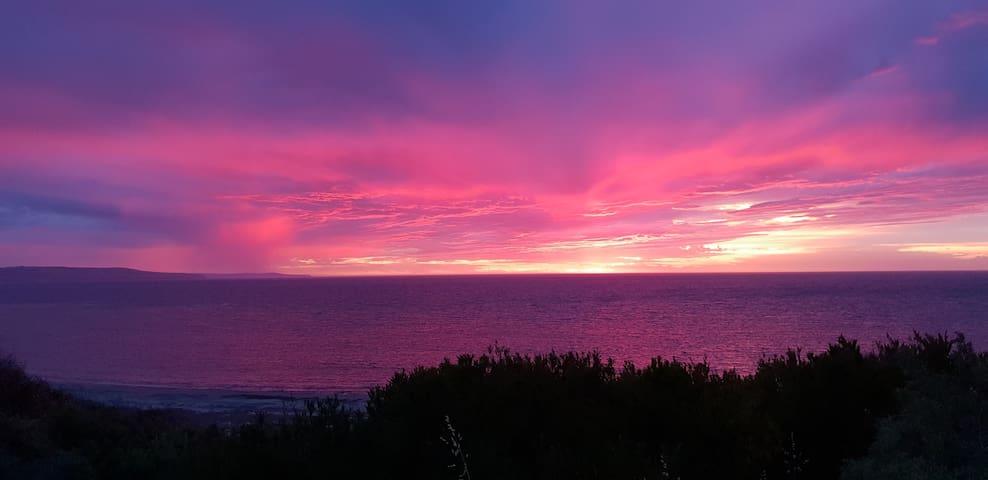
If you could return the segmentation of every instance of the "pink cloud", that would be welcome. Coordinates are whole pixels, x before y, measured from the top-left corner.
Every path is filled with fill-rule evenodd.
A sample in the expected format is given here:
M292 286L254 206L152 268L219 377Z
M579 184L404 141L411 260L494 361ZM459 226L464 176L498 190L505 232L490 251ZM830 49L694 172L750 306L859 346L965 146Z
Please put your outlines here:
M947 20L939 24L939 30L947 32L954 32L988 24L988 10L982 11L970 11L951 14Z
M281 270L331 274L547 271L648 271L670 269L778 269L784 266L852 265L864 250L876 252L875 269L930 251L900 250L870 242L873 235L921 223L950 229L956 219L988 210L986 117L978 109L978 91L930 70L958 47L940 38L985 24L984 13L950 14L945 21L890 26L887 39L876 29L828 16L821 23L841 33L781 20L804 17L795 8L771 13L780 21L761 26L745 12L735 12L752 25L728 24L691 44L675 24L664 37L654 27L585 42L568 30L593 14L579 7L562 15L563 26L542 44L503 37L447 64L443 45L432 57L350 19L336 18L283 30L239 24L237 18L195 20L198 15L165 16L139 48L173 52L176 63L139 65L146 70L97 79L73 70L53 79L43 67L36 81L0 76L0 170L0 193L4 233L2 263L122 264L162 270ZM940 255L922 261L958 269L966 259ZM99 20L108 31L135 29L127 18ZM121 55L128 65L141 59L107 48L105 56ZM791 41L752 34L768 28ZM863 5L846 14L868 19Z

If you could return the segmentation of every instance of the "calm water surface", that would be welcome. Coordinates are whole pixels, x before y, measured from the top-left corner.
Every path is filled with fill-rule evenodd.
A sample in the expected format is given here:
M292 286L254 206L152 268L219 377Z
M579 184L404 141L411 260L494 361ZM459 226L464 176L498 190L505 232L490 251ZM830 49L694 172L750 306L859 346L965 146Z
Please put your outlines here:
M964 331L980 350L988 347L988 272L955 273L713 274L573 276L505 276L185 281L181 282L0 285L0 350L14 355L30 372L58 383L214 390L319 392L358 391L386 381L392 372L467 352L480 353L495 342L521 352L595 349L618 360L646 361L655 355L707 361L715 367L750 371L759 358L797 346L814 352L843 333L868 345L887 336L906 337L914 330L933 332Z

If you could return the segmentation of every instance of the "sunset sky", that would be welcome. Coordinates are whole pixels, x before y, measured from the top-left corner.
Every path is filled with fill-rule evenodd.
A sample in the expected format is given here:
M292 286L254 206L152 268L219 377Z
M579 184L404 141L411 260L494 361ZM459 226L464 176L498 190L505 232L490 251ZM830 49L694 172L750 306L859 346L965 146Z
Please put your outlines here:
M321 275L449 273L988 269L988 2L982 1L525 1L93 2L8 2L0 19L0 265L122 266L161 271L222 272L270 271Z

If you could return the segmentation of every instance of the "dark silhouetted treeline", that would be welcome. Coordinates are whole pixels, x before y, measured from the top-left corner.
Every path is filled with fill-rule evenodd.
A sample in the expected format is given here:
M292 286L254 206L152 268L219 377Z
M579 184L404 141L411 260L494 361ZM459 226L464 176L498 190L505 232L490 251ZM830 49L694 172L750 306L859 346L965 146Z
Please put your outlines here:
M395 374L387 385L371 390L365 411L350 411L334 398L307 402L284 417L259 417L250 424L231 429L190 427L163 412L122 410L81 402L26 376L13 361L0 362L0 478L190 478L551 479L988 479L988 354L975 352L963 336L918 335L906 342L890 340L864 352L856 342L841 338L822 353L802 355L795 351L762 361L753 375L712 372L707 365L655 359L647 366L619 365L596 354L575 353L522 356L497 347L481 357L466 355L439 365Z

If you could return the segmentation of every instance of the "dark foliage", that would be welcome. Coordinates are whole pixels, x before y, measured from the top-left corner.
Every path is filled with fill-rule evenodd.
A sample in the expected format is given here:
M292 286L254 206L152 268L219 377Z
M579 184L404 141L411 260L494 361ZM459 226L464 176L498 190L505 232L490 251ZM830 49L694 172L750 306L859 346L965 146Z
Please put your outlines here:
M907 343L891 340L864 354L856 342L841 338L822 353L802 355L797 351L762 361L753 375L712 372L707 365L656 359L641 367L629 363L619 366L593 352L521 356L502 348L396 374L387 385L370 390L365 413L347 410L335 399L308 401L283 417L263 418L234 429L184 427L163 413L125 411L79 402L28 376L10 360L0 363L0 478L320 478L625 479L840 479L895 478L983 479L988 468L985 446L988 430L985 407L988 396L988 356L976 353L963 337L917 336Z
M851 460L845 469L844 479L894 480L933 480L988 479L988 354L976 353L960 334L952 339L944 335L916 335L912 344L888 343L880 353L884 362L901 366L906 372L907 386L898 392L901 407L898 413L880 420L876 439L865 458Z
M29 377L11 358L0 359L0 478L126 478L114 473L155 469L157 461L164 461L165 449L159 449L156 442L176 427L166 413L155 411L128 411L79 401L49 386L43 382Z

